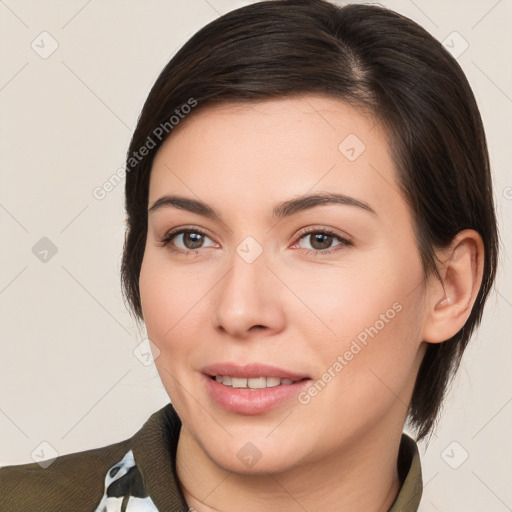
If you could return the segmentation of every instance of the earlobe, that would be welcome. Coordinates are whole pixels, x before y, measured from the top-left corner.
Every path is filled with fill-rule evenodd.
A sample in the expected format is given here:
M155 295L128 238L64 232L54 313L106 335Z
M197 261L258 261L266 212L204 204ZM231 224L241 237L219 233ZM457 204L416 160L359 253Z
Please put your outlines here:
M440 252L438 269L441 277L441 281L434 276L430 278L426 305L428 309L423 331L423 340L430 343L438 343L448 340L460 331L468 319L482 283L484 249L482 239L476 231L467 229L459 232L452 242L449 247Z

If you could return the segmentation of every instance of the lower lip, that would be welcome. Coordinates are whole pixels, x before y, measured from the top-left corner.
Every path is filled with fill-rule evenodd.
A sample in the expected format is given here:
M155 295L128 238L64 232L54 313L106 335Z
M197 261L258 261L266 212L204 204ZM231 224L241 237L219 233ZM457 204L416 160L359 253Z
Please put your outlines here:
M267 412L298 395L303 388L310 382L310 378L287 385L282 385L261 389L232 388L224 385L207 375L203 375L208 392L211 398L221 407L230 412L248 415L255 415Z

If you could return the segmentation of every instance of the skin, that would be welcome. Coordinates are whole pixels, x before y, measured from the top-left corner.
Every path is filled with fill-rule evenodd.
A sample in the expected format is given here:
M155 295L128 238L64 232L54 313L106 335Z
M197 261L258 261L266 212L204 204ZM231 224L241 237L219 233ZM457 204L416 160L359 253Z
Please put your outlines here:
M460 233L449 248L439 253L442 281L425 278L415 240L411 213L397 186L396 171L384 132L374 119L335 99L310 95L248 104L207 107L185 120L159 150L154 160L150 182L149 205L167 193L204 201L222 216L222 221L169 206L148 214L148 233L139 284L147 332L155 347L155 362L165 388L183 423L178 445L176 470L188 505L200 512L218 510L226 512L243 511L388 511L400 487L396 466L399 444L416 376L427 344L444 341L461 329L469 314L481 281L483 248L479 235L469 230ZM353 340L397 303L402 308L306 405L293 398L272 411L254 416L227 412L211 399L202 380L201 367L221 361L266 363L308 375L316 382L349 349ZM277 221L270 216L275 204L301 195L325 192L343 194L367 203L375 213L356 206L337 204L316 206ZM365 150L352 162L337 147L351 133L365 144ZM251 264L237 254L237 246L250 235L263 251ZM236 455L248 441L257 447L262 458L249 468ZM203 240L176 235L166 247L160 242L173 227L207 232ZM336 233L322 245L310 234L302 235L306 227L317 233L328 227ZM188 255L171 252L169 246L188 251Z

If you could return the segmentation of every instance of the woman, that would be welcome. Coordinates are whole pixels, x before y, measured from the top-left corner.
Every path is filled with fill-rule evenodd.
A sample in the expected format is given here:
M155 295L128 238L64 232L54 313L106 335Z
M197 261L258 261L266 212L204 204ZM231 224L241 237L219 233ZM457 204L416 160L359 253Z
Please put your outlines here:
M172 403L154 414L131 439L106 447L59 457L46 470L35 464L0 468L0 510L264 511L277 510L417 511L423 485L416 441L402 432L407 419L420 440L431 434L448 383L480 318L496 273L497 233L485 136L474 96L458 64L431 35L412 21L384 8L362 5L336 6L322 0L277 0L257 3L221 16L194 35L161 72L144 105L127 154L126 196L127 226L122 272L125 293L135 317L145 323L159 374Z

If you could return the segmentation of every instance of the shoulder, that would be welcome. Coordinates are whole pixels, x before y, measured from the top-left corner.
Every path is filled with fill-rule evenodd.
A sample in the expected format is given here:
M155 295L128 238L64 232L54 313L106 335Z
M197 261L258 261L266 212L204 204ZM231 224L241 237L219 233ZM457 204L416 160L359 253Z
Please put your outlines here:
M2 467L0 469L0 510L22 512L47 512L67 510L94 510L104 493L105 477L111 467L123 459L130 450L130 439L100 448L59 456L48 465L44 463L34 463Z
M174 459L181 423L170 403L151 415L140 429L130 438L120 442L99 448L60 456L55 459L34 463L0 467L0 512L61 512L65 511L82 512L111 512L128 509L156 512L160 510L188 510L174 473Z

